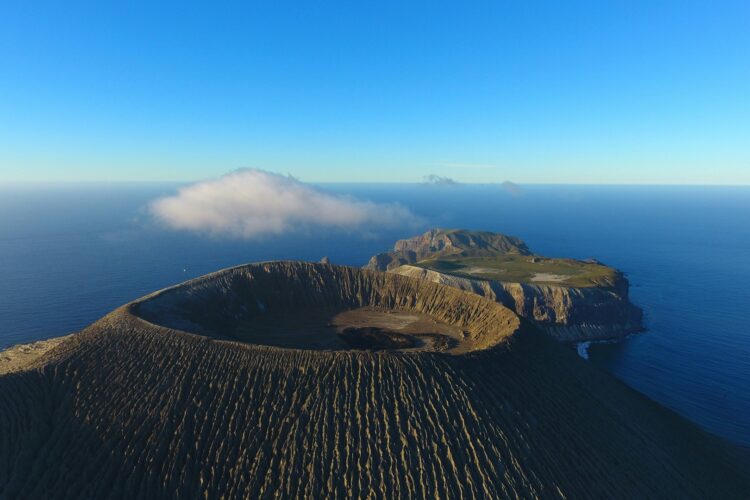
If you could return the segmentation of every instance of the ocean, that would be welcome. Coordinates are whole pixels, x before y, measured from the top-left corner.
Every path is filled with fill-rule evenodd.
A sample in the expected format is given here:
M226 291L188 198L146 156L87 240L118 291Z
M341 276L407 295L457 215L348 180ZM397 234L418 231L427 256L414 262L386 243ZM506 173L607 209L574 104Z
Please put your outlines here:
M375 253L390 249L396 239L411 236L434 226L496 231L521 237L538 254L579 258L594 257L625 272L631 284L631 300L644 310L646 331L619 342L579 346L579 352L597 366L713 433L747 448L750 443L750 187L584 186L521 186L517 190L497 185L326 184L319 187L325 191L380 202L399 202L422 219L420 227L372 228L352 232L311 228L292 234L249 240L218 238L166 230L152 220L147 208L150 201L178 189L174 184L133 184L41 185L0 185L0 348L75 332L118 306L151 291L221 268L248 262L279 259L317 260L327 255L333 263L361 266Z

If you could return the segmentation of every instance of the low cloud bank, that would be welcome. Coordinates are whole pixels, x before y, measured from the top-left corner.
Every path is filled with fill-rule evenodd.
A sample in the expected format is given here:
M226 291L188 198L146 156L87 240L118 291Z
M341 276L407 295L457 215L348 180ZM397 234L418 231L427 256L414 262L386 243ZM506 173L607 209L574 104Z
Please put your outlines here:
M151 213L161 222L173 229L192 231L214 235L249 239L264 235L275 235L317 227L325 227L352 230L363 228L368 231L375 229L419 224L419 219L405 207L395 203L381 204L327 193L291 177L254 169L242 169L212 180L203 181L180 189L176 195L161 198L153 202L150 207Z

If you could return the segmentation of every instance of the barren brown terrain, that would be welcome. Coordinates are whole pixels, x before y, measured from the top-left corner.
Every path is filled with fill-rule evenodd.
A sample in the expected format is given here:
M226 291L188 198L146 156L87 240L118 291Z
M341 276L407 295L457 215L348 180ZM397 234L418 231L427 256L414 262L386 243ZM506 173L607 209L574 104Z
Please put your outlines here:
M497 302L450 287L398 275L323 264L276 262L230 268L150 295L118 309L40 357L25 370L0 376L0 495L9 498L370 498L542 497L559 498L742 498L750 488L746 467L728 446L585 362ZM426 338L414 348L351 348L339 335L348 328ZM434 347L442 337L450 339L443 353ZM275 320L282 327L277 340L272 333Z
M351 341L359 333L364 335L365 329L376 330L382 335L396 335L413 339L409 346L399 347L393 346L388 349L414 352L435 350L434 339L438 337L445 337L443 344L449 343L456 349L463 338L463 331L456 327L433 319L428 315L412 312L394 311L382 308L365 307L345 310L319 308L310 308L291 314L280 312L269 312L239 323L236 328L232 329L231 338L253 344L302 349L331 350L343 350L352 349L354 345Z

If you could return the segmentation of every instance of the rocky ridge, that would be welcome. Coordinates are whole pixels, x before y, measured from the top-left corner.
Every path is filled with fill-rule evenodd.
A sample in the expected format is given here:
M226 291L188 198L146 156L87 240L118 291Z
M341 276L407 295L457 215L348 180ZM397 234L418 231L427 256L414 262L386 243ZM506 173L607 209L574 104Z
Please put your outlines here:
M343 266L294 262L274 262L234 268L205 276L152 294L130 305L131 313L154 324L224 340L237 340L237 325L244 325L252 329L254 320L269 315L273 318L289 314L303 316L322 311L333 312L364 308L386 311L407 311L427 315L435 320L459 327L463 335L455 354L490 348L510 337L520 326L520 319L509 309L455 289L391 274L369 271Z
M393 251L381 253L374 255L364 268L385 271L394 269L402 265L415 263L425 259L448 256L491 256L500 253L511 253L523 255L531 255L530 251L524 242L518 238L497 233L459 230L446 230L436 228L414 237L396 241Z

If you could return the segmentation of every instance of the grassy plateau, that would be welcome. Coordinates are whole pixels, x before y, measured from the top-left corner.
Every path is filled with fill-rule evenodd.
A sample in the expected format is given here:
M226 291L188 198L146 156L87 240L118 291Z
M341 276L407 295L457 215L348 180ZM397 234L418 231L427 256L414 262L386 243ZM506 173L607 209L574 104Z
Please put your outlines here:
M422 260L414 265L443 273L466 278L547 285L578 287L613 286L616 279L616 270L595 262L570 259L511 254L486 257L448 257Z

